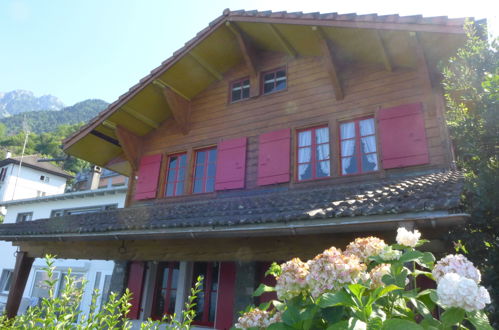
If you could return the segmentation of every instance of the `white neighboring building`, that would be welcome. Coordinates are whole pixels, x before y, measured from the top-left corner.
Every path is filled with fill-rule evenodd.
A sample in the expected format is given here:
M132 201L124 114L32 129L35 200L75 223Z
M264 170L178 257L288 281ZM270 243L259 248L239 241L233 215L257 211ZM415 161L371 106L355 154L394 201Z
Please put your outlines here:
M7 212L3 223L12 223L72 214L98 212L124 206L127 188L127 179L113 173L106 172L100 177L100 169L83 178L88 183L88 187L93 189L40 197L28 198L0 202ZM74 275L83 277L88 281L84 294L81 306L82 312L87 313L94 289L98 289L105 296L108 290L114 265L114 261L92 260L79 260L68 259L55 261L56 273L59 277L56 287L56 295L63 285L63 279L69 267ZM39 298L47 295L47 291L38 285L46 279L45 272L41 271L45 264L44 259L35 259L24 293L19 313L23 313L30 304L35 304ZM8 292L15 263L15 256L16 248L7 242L0 242L0 303L0 312L7 300Z

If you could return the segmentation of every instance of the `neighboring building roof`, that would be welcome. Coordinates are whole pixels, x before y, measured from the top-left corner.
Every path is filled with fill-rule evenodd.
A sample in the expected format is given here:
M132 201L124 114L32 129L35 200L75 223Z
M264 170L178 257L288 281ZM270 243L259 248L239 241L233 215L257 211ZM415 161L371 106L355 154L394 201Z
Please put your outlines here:
M9 207L9 206L25 204L37 204L47 202L65 200L69 199L86 198L97 196L110 195L114 195L120 193L126 194L128 189L126 185L121 187L114 187L102 189L86 190L46 196L23 199L20 199L0 202L0 206Z
M39 155L27 155L22 158L22 166L24 166L41 171L53 174L62 177L69 179L73 178L73 175L65 171L61 168L49 162L40 162L39 160L44 159ZM20 155L15 157L7 158L1 161L0 162L0 167L4 166L8 164L14 164L19 165L21 159Z
M392 178L360 183L300 189L291 191L287 190L264 192L253 191L246 195L240 196L227 195L208 200L192 200L177 202L170 200L156 202L146 205L108 211L90 215L76 215L32 221L23 223L0 225L0 239L12 241L17 239L28 240L32 239L55 240L66 238L83 238L88 237L115 238L152 237L156 235L169 236L179 232L190 233L191 237L227 232L232 233L258 227L260 234L267 235L277 234L271 227L288 226L295 230L317 226L317 221L327 226L353 224L359 229L364 225L391 221L396 224L400 221L413 220L424 220L426 225L439 217L466 216L460 213L460 198L463 186L462 176L459 172L448 171L421 175Z
M227 31L227 24L237 25L247 39L273 38L274 34L285 35L288 44L295 48L298 39L303 44L296 53L303 55L319 55L316 50L320 48L309 43L315 39L310 26L318 26L324 29L346 28L358 30L363 29L374 29L435 34L440 38L446 34L446 38L430 41L422 37L422 44L429 43L426 47L433 49L426 58L434 64L444 56L449 56L464 40L463 26L466 18L449 19L445 16L439 17L424 17L420 15L408 16L371 14L367 15L326 13L317 13L257 11L231 11L227 8L221 16L210 22L209 26L200 31L181 48L127 91L78 131L64 141L64 148L67 153L92 162L101 166L106 166L121 173L130 175L130 168L123 164L127 161L119 156L122 152L120 143L109 128L119 124L139 136L143 136L153 130L155 126L171 117L170 112L164 110L169 107L154 98L145 90L156 83L165 84L169 82L169 87L177 92L187 85L192 88L186 92L180 93L187 99L191 99L213 82L215 78L195 79L196 84L192 84L193 78L185 73L205 72L202 70L192 70L191 56L200 56L203 61L216 68L218 74L222 75L242 61L242 54L235 42L232 33ZM398 39L394 46L400 54L411 53L406 44ZM254 30L253 24L272 25L275 33ZM224 44L223 54L218 53L211 47L206 47L209 42L213 44ZM267 50L276 51L275 47L268 47L273 42L260 40L259 47ZM285 29L291 25L296 26L299 30L288 30L285 34L279 29ZM107 143L98 144L99 152L95 152L96 142L99 138ZM142 98L148 102L160 102L140 106ZM182 72L181 79L168 75L176 73ZM359 40L355 47L359 49L361 44L367 45ZM342 38L350 40L351 34L345 34ZM92 152L88 153L88 145L93 145ZM143 120L128 120L134 116ZM206 59L200 55L204 51ZM376 53L369 49L368 54ZM79 142L85 139L89 140L84 143ZM440 47L435 48L433 42ZM229 56L225 60L222 56ZM338 44L337 49L342 50ZM278 45L283 43L274 42Z

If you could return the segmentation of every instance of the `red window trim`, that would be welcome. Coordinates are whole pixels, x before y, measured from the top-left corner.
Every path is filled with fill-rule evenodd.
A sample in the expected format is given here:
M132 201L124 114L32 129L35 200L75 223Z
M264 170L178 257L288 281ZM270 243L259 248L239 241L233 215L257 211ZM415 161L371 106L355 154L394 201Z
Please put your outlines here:
M229 84L228 103L232 104L233 103L237 103L246 100L250 99L250 93L247 98L244 98L242 95L242 89L241 92L241 99L233 101L232 98L232 93L233 85L237 83L241 82L241 83L247 80L249 81L250 91L249 91L251 94L251 80L249 76L248 76L235 80L231 81Z
M170 315L168 311L172 289L173 271L175 267L179 268L179 262L167 262L165 263L159 263L156 272L156 279L153 298L153 304L152 302L153 310L153 314L154 312L154 307L157 303L157 292L162 290L161 286L162 278L160 275L162 269L168 269L169 274L168 275L168 281L165 294L165 300L164 309L162 315L156 315L154 314L150 317L154 320L158 320L162 318L166 314ZM176 294L178 287L174 290Z
M204 295L203 318L202 320L193 321L192 324L196 325L207 326L214 326L216 318L216 311L215 316L213 321L209 321L209 314L212 301L211 300L211 293L215 292L218 298L218 288L220 284L219 282L218 285L217 290L212 290L213 278L213 270L214 262L206 262L206 277L204 280ZM192 282L193 287L197 279L193 277ZM220 263L219 265L218 275L220 278ZM214 303L217 304L217 300L216 297ZM219 277L217 280L219 281Z
M374 173L380 171L380 162L378 154L377 135L377 129L376 120L374 116L363 116L365 117L354 118L356 119L342 121L338 123L338 132L339 140L338 138L339 150L339 170L340 176L346 176L359 175L369 173ZM359 122L368 119L374 119L374 134L362 136L365 137L374 136L376 141L376 152L366 153L364 154L376 154L378 170L364 171L362 167L362 153L360 143L361 138L360 135L360 127ZM342 141L346 140L350 140L353 138L345 139L341 139L341 125L349 122L354 122L355 126L355 135L356 145L355 147L357 151L354 155L342 157ZM349 157L356 157L357 163L357 168L361 170L355 173L343 174L342 161L343 158L347 158Z
M329 128L328 124L322 124L324 125L313 126L300 129L297 129L295 134L296 138L295 149L296 155L296 159L295 163L296 167L296 173L295 178L297 182L303 182L315 180L319 180L326 179L331 177L331 142ZM322 177L316 177L316 167L317 161L316 153L317 145L315 137L315 130L319 129L321 128L328 128L328 142L319 144L319 145L326 144L329 146L329 156L328 160L330 165L330 172L328 176ZM305 146L311 148L311 161L307 162L299 163L299 149L305 147L299 147L299 139L298 137L300 132L308 131L310 130L312 131L311 142L311 146ZM310 162L312 169L312 177L309 179L299 179L299 165L305 164L309 164ZM325 161L324 159L320 161Z
M176 153L167 155L167 167L166 172L165 189L164 196L167 197L173 197L177 196L185 195L185 185L186 177L188 169L187 162L187 152L180 152ZM178 181L179 183L178 176L180 167L180 162L178 162L178 166L175 170L175 177L173 191L173 195L169 196L167 195L168 187L168 181L170 166L170 161L171 157L178 156L183 156L181 155L185 155L186 159L186 166L184 167L185 171L183 183L184 187L183 192L181 195L177 195L176 193L177 187Z
M208 166L208 157L206 157L204 164L203 174L202 181L203 179L203 184L202 186L203 188L201 192L194 192L195 186L195 172L197 164L198 151L199 152L213 150L217 150L217 146L209 146L211 147L207 147L199 149L194 150L194 155L195 153L192 172L191 178L192 184L191 194L198 194L211 193L215 192L215 187L216 173L213 177L214 181L213 191L206 191L206 187ZM215 167L216 165L216 160L215 162Z
M283 66L267 71L262 71L260 74L260 94L263 95L268 95L280 92L286 91L288 87L288 71L286 66ZM285 72L286 82L286 86L284 89L280 90L275 90L275 89L269 92L265 93L264 90L264 77L266 74L273 73L277 73L275 72L280 71L282 70L286 71ZM275 86L275 77L274 79L274 88Z

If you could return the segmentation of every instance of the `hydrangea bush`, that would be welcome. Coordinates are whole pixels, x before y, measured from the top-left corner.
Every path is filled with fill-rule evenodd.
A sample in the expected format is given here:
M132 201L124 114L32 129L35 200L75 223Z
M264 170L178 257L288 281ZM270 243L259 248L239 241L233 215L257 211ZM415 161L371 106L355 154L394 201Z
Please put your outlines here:
M255 297L267 292L275 291L278 299L258 306L249 306L239 318L234 328L256 330L325 329L329 330L342 329L402 329L406 330L429 329L492 329L483 308L490 303L489 293L480 283L480 272L464 255L449 255L436 262L433 254L415 249L428 241L421 240L421 232L399 228L396 237L397 244L388 245L381 239L374 237L358 238L349 244L344 251L331 247L307 262L295 258L281 265L274 263L267 273L276 277L276 287L270 287L263 284L256 290ZM437 289L419 290L416 282L417 276L425 276L437 282Z

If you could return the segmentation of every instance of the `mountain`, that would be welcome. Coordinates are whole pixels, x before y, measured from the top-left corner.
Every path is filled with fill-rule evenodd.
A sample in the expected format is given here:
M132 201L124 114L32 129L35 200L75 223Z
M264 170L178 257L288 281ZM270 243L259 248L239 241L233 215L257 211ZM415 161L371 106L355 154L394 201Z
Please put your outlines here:
M65 105L57 97L50 95L44 95L37 98L31 91L21 90L15 90L5 93L0 93L0 117L6 117L30 111L50 110L54 111L62 109Z
M24 112L5 118L0 119L0 122L6 126L8 135L16 134L22 131L23 119L26 116L30 131L36 133L51 132L56 130L58 126L65 124L69 124L69 125L88 121L108 106L108 103L99 99L90 99L77 103L72 106L66 107L58 111L30 111Z

